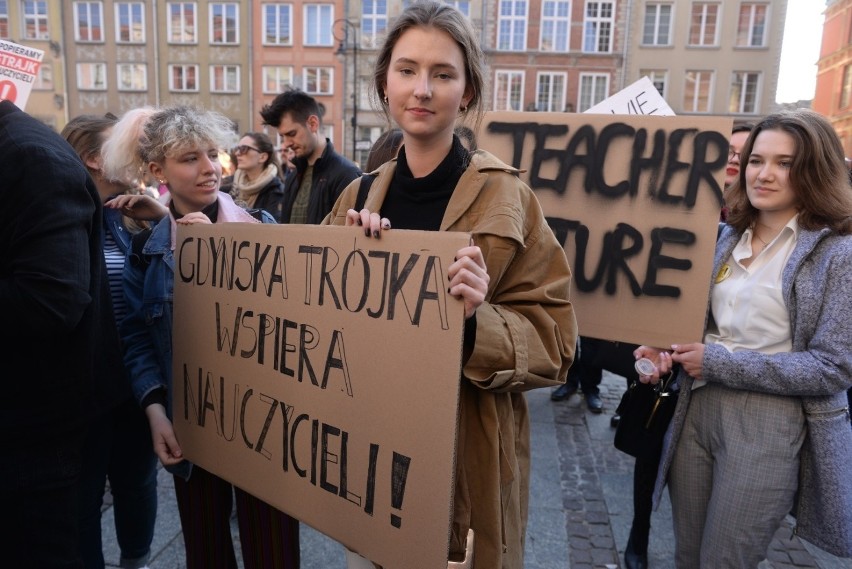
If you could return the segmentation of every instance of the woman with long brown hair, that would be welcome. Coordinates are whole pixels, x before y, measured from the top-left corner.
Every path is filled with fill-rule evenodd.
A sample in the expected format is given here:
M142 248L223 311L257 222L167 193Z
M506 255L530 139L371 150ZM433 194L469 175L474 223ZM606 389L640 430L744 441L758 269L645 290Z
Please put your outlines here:
M657 500L667 480L673 505L677 568L753 568L765 557L768 545L783 518L795 508L799 535L838 555L852 556L852 435L846 391L852 382L852 199L843 150L830 122L812 110L798 110L770 115L756 124L742 150L743 163L737 183L727 191L730 214L717 242L704 342L676 344L668 351L642 346L634 354L657 362L657 370L641 380L655 382L677 362L682 366L677 379L681 391L657 481Z

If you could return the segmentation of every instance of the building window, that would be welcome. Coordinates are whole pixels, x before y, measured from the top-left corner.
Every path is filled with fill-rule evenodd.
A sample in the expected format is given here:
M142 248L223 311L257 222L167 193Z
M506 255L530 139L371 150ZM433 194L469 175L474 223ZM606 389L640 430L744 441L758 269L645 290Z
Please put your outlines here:
M593 52L608 53L612 51L612 32L614 24L614 2L592 1L587 0L586 5L584 23L584 35L583 52Z
M54 86L53 81L53 72L51 63L42 62L39 68L38 73L33 83L33 90L53 90Z
M116 42L121 43L144 43L146 40L145 25L145 6L143 2L120 2L115 5L116 29Z
M235 44L239 43L239 4L235 3L210 3L210 44Z
M74 2L75 40L79 42L103 42L103 27L102 23L103 11L103 6L102 2Z
M0 0L0 38L6 39L10 38L9 19L8 0Z
M761 74L758 72L736 72L732 73L731 92L729 103L729 112L734 113L739 113L754 114L758 112L758 98Z
M333 68L327 67L305 67L303 70L303 88L306 93L314 95L328 95L332 94L333 76Z
M333 46L332 25L334 18L333 4L306 4L304 7L305 18L304 31L304 46Z
M49 40L47 1L23 1L23 37L26 39L45 40Z
M580 73L580 83L578 107L578 112L583 112L604 100L609 96L609 82L610 78L609 74L591 73Z
M740 8L737 37L737 47L766 47L766 30L769 6L768 4L747 3L743 3Z
M199 90L198 83L198 65L188 64L173 64L169 66L169 90L179 92L196 92Z
M548 52L569 52L569 39L571 4L570 0L545 0L542 6L541 37L540 50Z
M644 23L642 45L671 45L672 4L666 3L650 3L646 5Z
M464 15L469 18L470 16L470 2L467 0L444 0L445 3L451 5L455 7Z
M293 86L293 66L262 66L263 85L262 89L264 94L277 94L282 92L288 88Z
M196 2L171 2L167 4L167 37L169 43L197 43Z
M841 92L839 108L844 109L852 103L852 64L847 64L843 69Z
M683 109L685 112L702 113L706 113L710 112L711 106L711 96L713 85L714 72L710 71L687 71L685 79Z
M77 86L79 90L91 90L102 91L107 89L106 70L106 63L77 63Z
M695 46L714 46L718 44L718 20L720 4L716 3L694 2L692 7L689 38L688 45Z
M263 43L267 45L292 45L292 10L293 8L291 4L265 4L263 7L263 16L264 38Z
M371 46L378 46L380 37L385 31L387 27L388 15L387 0L364 0L362 4L361 25L361 37L365 45Z
M215 65L210 65L210 89L212 93L239 93L240 89L240 65L227 65L217 64Z
M547 112L563 112L566 107L565 101L567 77L567 73L539 73L537 79L537 91L536 98L538 111Z
M639 72L640 77L647 76L661 96L665 99L667 95L668 73L666 70L648 70L646 69Z
M147 91L147 65L143 63L121 63L117 65L117 82L119 91Z
M499 7L498 30L497 49L508 51L526 51L526 46L527 25L528 13L528 3L524 0L500 0Z
M523 101L524 71L496 71L496 77L494 95L494 106L495 110L505 110L518 111L522 110Z

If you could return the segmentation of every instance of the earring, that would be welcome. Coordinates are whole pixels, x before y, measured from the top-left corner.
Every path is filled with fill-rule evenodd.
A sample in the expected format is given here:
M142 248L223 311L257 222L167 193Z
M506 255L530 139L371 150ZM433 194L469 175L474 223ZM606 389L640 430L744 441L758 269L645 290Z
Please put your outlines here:
M383 99L384 104L389 104L389 101L387 95L385 95Z
M158 184L162 185L166 185L166 181L161 179L157 181L160 183Z
M460 108L460 112L466 112L467 108L467 105L462 105Z

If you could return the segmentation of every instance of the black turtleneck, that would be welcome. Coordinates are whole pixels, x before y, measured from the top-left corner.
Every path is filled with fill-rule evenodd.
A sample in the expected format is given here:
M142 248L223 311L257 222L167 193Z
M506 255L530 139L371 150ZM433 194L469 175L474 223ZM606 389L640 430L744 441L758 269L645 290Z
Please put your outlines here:
M217 222L219 206L218 199L216 201L202 209L201 213L205 214L211 221L212 224ZM186 214L177 211L174 204L174 200L170 200L168 206L170 211L175 219L180 219L186 215Z
M404 145L399 151L396 170L381 208L381 216L390 219L392 228L434 231L438 231L449 201L458 182L470 162L470 154L462 145L458 137L454 135L452 146L448 154L433 172L421 178L414 178L407 163ZM463 361L467 361L471 354L476 338L476 313L464 322Z
M381 216L389 219L393 228L436 231L440 229L440 225L449 201L458 182L469 163L469 153L461 144L458 137L454 135L452 146L448 154L432 173L420 178L414 178L407 163L404 145L399 151L396 170L381 208Z

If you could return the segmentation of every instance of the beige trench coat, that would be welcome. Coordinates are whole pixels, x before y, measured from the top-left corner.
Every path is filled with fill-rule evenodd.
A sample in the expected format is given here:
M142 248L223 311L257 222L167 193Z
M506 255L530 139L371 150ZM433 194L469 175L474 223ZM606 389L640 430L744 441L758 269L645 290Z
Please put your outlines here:
M529 421L524 391L563 383L573 359L577 333L575 317L569 298L570 272L565 254L546 223L540 205L530 189L517 178L518 171L481 150L474 153L451 198L441 224L441 230L470 232L482 251L491 280L485 302L476 310L476 342L462 370L460 406L453 521L451 530L450 560L462 558L468 527L475 531L475 567L481 569L513 569L523 567L523 550L528 507L530 458ZM364 207L379 212L397 163L392 161L379 168ZM347 187L323 223L343 226L347 210L355 204L359 185L358 178Z

